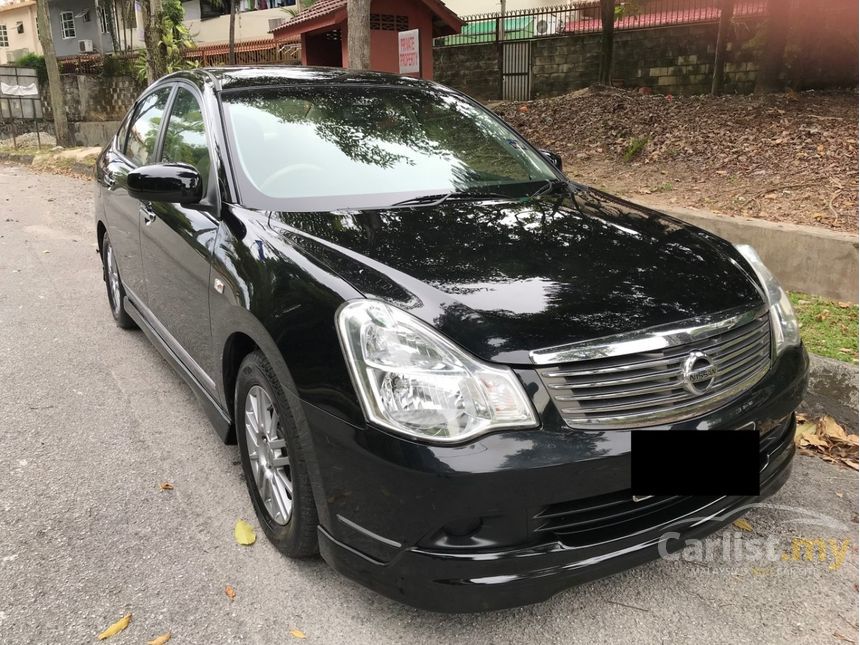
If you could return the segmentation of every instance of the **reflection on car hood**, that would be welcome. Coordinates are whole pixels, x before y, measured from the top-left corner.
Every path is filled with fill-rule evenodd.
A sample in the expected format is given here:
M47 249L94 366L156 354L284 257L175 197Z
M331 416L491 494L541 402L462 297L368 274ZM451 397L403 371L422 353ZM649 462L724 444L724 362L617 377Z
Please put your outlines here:
M273 213L270 221L293 245L324 263L367 296L383 299L412 312L475 354L491 361L526 364L530 350L674 322L739 306L761 304L761 295L732 247L718 238L674 219L587 188L575 187L572 193L522 201L447 202L439 206L367 211L304 213Z

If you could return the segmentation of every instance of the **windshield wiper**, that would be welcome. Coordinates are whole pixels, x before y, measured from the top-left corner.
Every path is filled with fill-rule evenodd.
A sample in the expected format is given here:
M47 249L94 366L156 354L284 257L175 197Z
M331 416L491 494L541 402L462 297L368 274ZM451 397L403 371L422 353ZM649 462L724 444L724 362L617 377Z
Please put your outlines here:
M540 187L533 194L528 195L527 199L535 198L543 195L555 189L560 185L567 185L568 182L558 179L548 179L545 184Z
M511 196L495 192L463 191L453 191L445 194L436 194L424 195L404 200L392 204L388 207L410 206L419 205L436 206L444 202L449 199L482 199L493 198L514 199Z

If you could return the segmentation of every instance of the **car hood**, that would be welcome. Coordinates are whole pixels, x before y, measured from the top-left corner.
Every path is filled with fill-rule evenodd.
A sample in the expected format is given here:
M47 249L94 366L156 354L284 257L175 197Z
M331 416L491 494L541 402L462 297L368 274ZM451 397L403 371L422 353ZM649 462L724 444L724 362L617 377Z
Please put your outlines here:
M272 213L268 222L300 250L325 264L366 296L383 299L412 313L485 360L515 364L529 364L528 351L675 322L736 307L761 305L761 296L743 260L730 244L693 226L589 188L574 186L570 192L521 201L447 201L438 205L396 209L305 213Z

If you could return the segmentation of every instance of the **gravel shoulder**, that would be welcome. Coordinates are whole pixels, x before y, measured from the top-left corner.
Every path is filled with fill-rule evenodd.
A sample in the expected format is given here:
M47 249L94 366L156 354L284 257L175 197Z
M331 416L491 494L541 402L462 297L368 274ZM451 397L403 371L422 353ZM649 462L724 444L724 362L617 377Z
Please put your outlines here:
M284 559L261 537L253 547L236 546L232 533L236 518L254 521L235 447L222 445L190 392L140 332L124 332L113 325L106 303L92 228L92 187L88 181L0 164L0 375L0 416L5 431L0 436L0 641L14 643L95 642L95 635L129 611L134 615L130 627L109 643L141 643L170 630L176 643L290 642L293 628L306 633L308 642L361 644L433 642L652 643L836 643L857 633L857 473L808 457L798 457L792 479L767 507L754 509L746 516L752 530L726 529L733 541L774 536L789 555L792 538L799 535L847 544L841 565L830 559L697 563L657 562L564 592L544 604L485 615L445 616L409 609L338 576L319 559L297 562ZM223 592L229 583L237 592L232 603ZM160 491L161 481L173 482L174 491ZM812 524L796 522L810 513L817 514Z

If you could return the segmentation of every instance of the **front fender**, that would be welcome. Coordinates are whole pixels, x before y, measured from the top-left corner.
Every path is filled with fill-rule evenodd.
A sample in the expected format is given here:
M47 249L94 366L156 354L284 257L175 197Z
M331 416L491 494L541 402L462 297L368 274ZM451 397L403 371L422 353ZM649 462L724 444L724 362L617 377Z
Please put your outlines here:
M290 406L308 464L315 499L326 499L302 402L321 408L351 423L363 423L363 415L340 346L335 327L335 312L345 300L363 297L351 285L271 231L263 215L243 210L225 215L215 241L211 270L212 282L219 281L224 285L221 293L212 287L209 297L213 355L211 372L215 378L221 405L226 410L233 410L233 386L224 369L226 355L237 334L244 336L260 349L272 366ZM321 505L318 509L322 518L327 512Z

